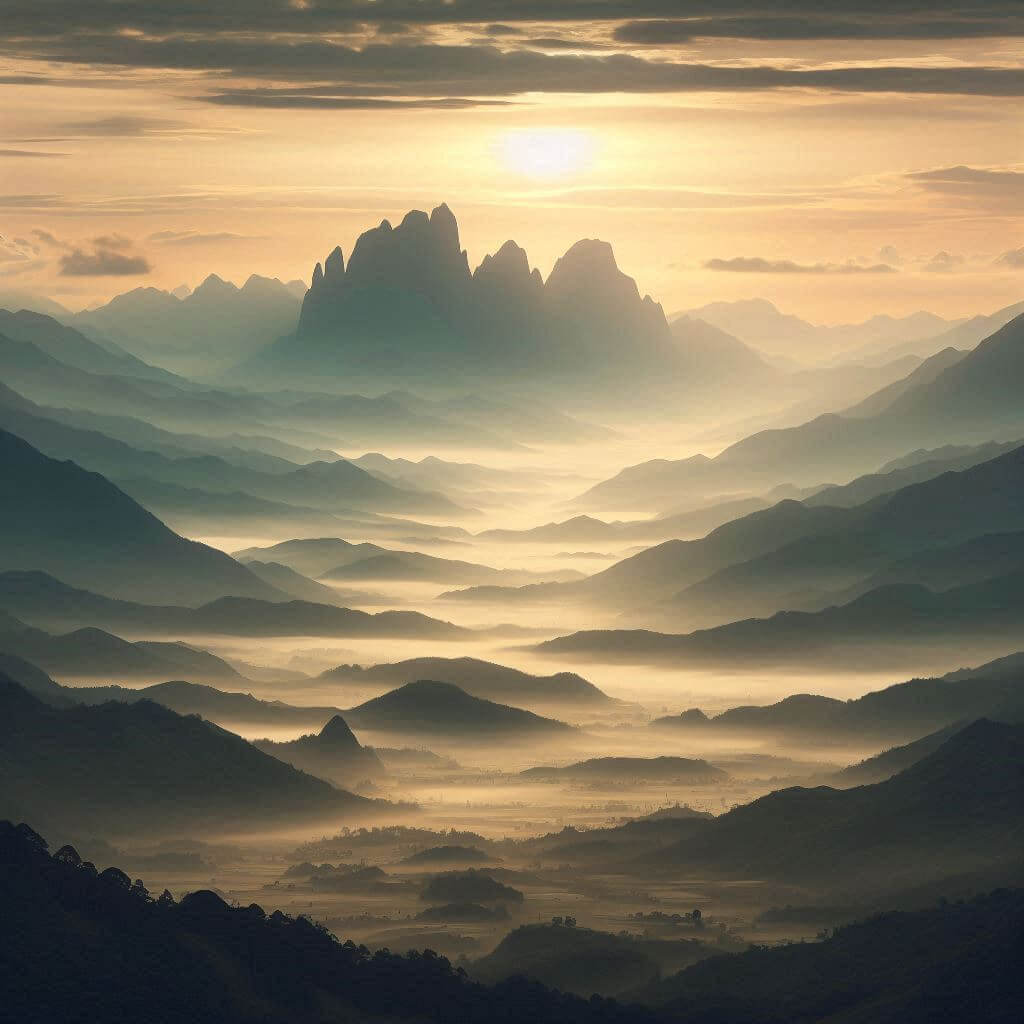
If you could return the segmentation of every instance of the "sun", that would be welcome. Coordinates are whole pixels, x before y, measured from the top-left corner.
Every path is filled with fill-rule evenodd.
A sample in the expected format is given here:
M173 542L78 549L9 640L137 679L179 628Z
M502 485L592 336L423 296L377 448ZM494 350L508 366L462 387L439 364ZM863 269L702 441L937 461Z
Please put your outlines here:
M498 150L501 161L509 170L526 177L538 180L559 180L578 174L586 169L594 162L594 142L591 136L584 132L555 129L539 129L505 134L499 141Z

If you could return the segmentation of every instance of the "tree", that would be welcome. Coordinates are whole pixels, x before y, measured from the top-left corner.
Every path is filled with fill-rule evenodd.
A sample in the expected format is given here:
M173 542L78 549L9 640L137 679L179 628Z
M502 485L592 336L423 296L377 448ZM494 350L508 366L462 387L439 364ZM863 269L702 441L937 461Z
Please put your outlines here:
M69 844L65 844L52 856L55 861L77 867L82 866L82 861L80 856L73 846Z

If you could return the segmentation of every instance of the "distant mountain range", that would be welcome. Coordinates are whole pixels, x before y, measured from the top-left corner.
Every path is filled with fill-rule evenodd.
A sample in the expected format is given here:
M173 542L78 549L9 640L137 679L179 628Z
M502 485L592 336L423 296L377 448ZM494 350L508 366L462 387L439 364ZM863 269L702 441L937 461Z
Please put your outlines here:
M136 355L172 370L195 376L206 376L225 369L295 328L301 304L301 296L281 280L251 275L241 288L212 274L184 298L150 287L142 287L118 296L105 305L63 318L71 325L100 339L108 339Z
M1004 326L963 357L937 364L937 372L920 372L912 383L890 395L891 400L861 416L855 408L842 415L828 414L795 427L761 432L734 444L713 459L700 455L679 461L659 460L630 467L581 495L576 504L589 508L646 507L656 509L670 506L673 496L759 490L786 482L800 486L813 485L825 480L858 475L915 447L943 444L970 444L1020 437L1024 431L1024 410L1018 400L1020 382L1024 377L1024 314Z
M923 355L931 355L929 341L966 322L962 320L950 321L931 313L922 311L904 317L876 316L861 323L828 326L813 324L796 316L780 312L774 304L764 299L745 300L713 302L687 311L686 315L704 320L748 344L782 358L796 358L818 363L827 358L858 356L865 358L892 358L895 352L913 351Z

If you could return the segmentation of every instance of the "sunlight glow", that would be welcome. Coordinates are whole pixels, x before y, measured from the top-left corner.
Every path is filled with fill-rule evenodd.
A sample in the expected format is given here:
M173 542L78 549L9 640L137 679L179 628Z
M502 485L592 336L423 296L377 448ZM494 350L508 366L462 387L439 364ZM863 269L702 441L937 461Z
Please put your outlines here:
M588 133L556 129L513 132L503 136L499 144L500 157L505 166L511 171L533 179L544 180L562 179L590 168L594 158L594 140Z

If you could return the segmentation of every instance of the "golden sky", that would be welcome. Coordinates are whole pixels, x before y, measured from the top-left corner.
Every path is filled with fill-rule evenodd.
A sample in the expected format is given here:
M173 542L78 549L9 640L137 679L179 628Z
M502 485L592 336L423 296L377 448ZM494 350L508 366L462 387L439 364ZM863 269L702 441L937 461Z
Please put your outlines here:
M75 309L137 286L195 285L211 271L240 284L250 273L307 280L313 264L339 243L347 256L358 233L381 220L446 201L457 214L472 265L511 236L543 271L580 236L612 241L620 265L671 312L719 299L765 296L787 310L827 323L926 308L948 316L986 312L1024 297L1024 68L1024 18L1017 0L965 5L787 0L762 5L736 0L580 0L543 4L529 0L268 0L144 3L139 0L7 0L0 30L0 290L44 293Z

